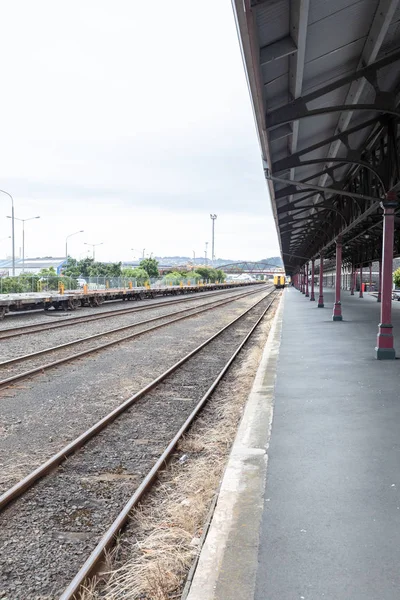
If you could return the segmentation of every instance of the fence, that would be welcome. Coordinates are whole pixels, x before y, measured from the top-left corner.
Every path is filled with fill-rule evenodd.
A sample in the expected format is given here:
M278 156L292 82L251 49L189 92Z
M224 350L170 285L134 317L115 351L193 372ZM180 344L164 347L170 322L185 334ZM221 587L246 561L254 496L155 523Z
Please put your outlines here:
M122 277L99 277L76 278L61 276L40 277L36 275L27 274L23 274L16 277L0 277L0 294L19 293L29 293L49 291L50 292L58 292L63 285L63 291L70 291L83 289L85 285L89 291L113 289L129 289L139 287L155 288L172 286L203 285L211 282L207 280L192 278L173 278L169 277L159 278L151 278L144 280Z

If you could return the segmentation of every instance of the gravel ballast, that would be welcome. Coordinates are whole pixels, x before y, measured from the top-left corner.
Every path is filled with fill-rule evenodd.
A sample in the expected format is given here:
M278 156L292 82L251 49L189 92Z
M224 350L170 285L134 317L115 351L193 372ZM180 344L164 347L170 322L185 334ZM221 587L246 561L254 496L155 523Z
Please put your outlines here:
M16 600L28 598L56 598L72 577L106 528L110 524L136 487L145 472L149 470L165 446L208 388L227 360L270 300L266 299L238 322L142 399L74 456L69 459L54 473L27 492L25 496L7 508L0 518L0 542L4 550L0 558L0 569L3 579L0 591ZM255 302L255 297L248 301L248 306Z
M256 295L238 300L230 304L177 323L86 357L23 381L0 392L0 399L2 407L0 422L0 492L4 491L131 395L135 393L214 333L262 296L262 292Z

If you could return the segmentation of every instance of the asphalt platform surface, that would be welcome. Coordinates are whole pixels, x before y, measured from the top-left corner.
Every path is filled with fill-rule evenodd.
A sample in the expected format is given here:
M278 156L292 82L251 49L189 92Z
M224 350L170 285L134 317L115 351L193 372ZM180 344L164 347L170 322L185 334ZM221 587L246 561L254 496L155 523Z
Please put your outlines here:
M374 352L379 319L379 306L375 297L367 295L362 299L342 292L343 322L332 322L333 289L325 291L325 308L321 309L293 287L285 291L281 343L277 369L273 422L268 457L267 479L259 544L254 600L392 600L400 597L400 360L377 361ZM400 302L393 302L393 319L395 343L400 358Z

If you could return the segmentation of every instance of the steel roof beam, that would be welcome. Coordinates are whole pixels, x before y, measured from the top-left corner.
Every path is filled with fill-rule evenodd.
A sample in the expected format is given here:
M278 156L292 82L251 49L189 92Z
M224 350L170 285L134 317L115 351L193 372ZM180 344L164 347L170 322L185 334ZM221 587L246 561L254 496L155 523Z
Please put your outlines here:
M290 31L297 48L297 53L289 57L289 91L293 99L297 99L301 96L305 61L305 56L309 7L309 0L291 0L290 5ZM299 124L294 123L292 136L290 144L290 153L296 152L298 137L298 130Z
M400 49L377 61L346 76L326 85L306 95L296 99L284 106L278 108L267 113L267 123L280 122L288 107L293 111L300 110L309 103L349 83L356 82L361 79L370 80L374 78L378 70L395 62L400 60Z
M305 61L305 56L310 0L290 0L290 16L289 29L297 47L297 54L289 56L288 88L292 98L296 99L300 97L302 92L303 80ZM291 124L292 130L292 134L288 141L288 149L290 154L295 153L297 149L299 130L299 122L297 120ZM295 175L295 168L290 169L290 178L294 179Z
M337 134L301 150L300 150L291 156L296 159L302 156L320 148L330 144L335 141L340 140L341 142L345 135L347 137L352 134L370 126L375 125L379 122L380 118L377 117L364 122L361 124L349 129L345 133L339 133ZM269 132L270 140L272 135L276 130L274 129ZM273 166L273 171L275 170L274 165L281 161L276 161ZM289 125L285 125L281 127L289 126Z
M399 0L380 0L364 45L363 51L359 62L357 71L366 66L370 66L375 62L384 40L398 5ZM345 103L346 105L358 103L367 81L366 77L363 77L352 83L346 96ZM339 118L335 132L339 133L347 130L353 115L352 111L345 111ZM327 158L332 158L336 156L340 147L340 139L332 143L328 151ZM318 183L325 186L327 176L323 175Z
M312 209L318 209L322 208L324 209L333 211L341 215L345 219L344 215L336 208L332 204L326 203L319 203L317 204L305 205L305 206L289 209L297 214L293 215L294 216L298 216L301 212L306 211ZM292 215L281 218L279 221L280 224L285 222L289 222L288 219L292 217ZM278 213L279 215L279 210Z
M304 190L297 189L294 185L289 185L289 186L275 190L275 200L279 200L291 195L300 194L304 192ZM345 163L341 164L339 163L331 167L327 170L323 170L318 172L303 179L299 180L301 184L302 183L306 183L315 179L324 174L328 172L332 179L331 171L339 168L345 165ZM302 199L296 199L296 202L298 202ZM311 196L305 196L304 199L305 199ZM315 194L311 194L312 197Z
M271 170L274 173L286 171L293 167L297 167L310 166L316 164L323 164L327 162L326 158L301 161L290 156L273 164ZM376 169L369 163L357 158L335 158L337 157L329 159L329 161L335 163L340 163L343 165L355 165L366 168L371 171L374 175L380 179L380 176ZM326 170L325 175L330 175L329 171L331 171L334 166ZM382 186L384 187L382 180L381 182ZM317 177L316 173L313 178ZM279 168L275 168L277 164Z
M377 95L376 101L372 104L348 104L327 106L309 111L305 105L302 107L298 105L295 107L289 104L282 108L281 121L276 122L267 115L266 122L267 130L271 130L275 127L299 121L300 119L338 112L348 112L352 114L357 110L374 111L385 114L390 114L400 118L400 112L394 108L395 102L395 98L394 94L384 93ZM329 162L328 158L325 162Z
M286 183L292 184L301 189L308 190L314 190L319 192L330 193L337 195L347 196L353 198L355 198L372 202L378 202L382 201L379 198L339 189L332 188L324 186L325 187L304 183L304 184L298 181L285 179L277 177L270 175L267 168L265 176L267 179L281 183Z
M261 48L260 51L260 67L274 61L280 59L289 55L297 52L297 47L290 35L288 36Z

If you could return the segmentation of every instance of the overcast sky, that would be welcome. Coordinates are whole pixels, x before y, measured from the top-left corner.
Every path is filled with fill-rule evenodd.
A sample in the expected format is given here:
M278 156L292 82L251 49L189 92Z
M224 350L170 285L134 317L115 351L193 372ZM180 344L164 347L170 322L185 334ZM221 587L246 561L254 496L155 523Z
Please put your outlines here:
M79 258L88 254L84 242L104 244L96 249L96 260L126 260L138 255L138 249L146 248L146 255L204 255L205 241L211 242L211 212L216 213L216 257L256 259L278 254L278 244L260 159L260 153L238 43L230 0L152 0L146 3L141 0L15 0L2 3L0 44L1 68L0 187L14 195L16 217L25 218L40 215L41 219L26 223L26 256L64 256L65 236L82 228L85 232L69 239L69 253ZM0 257L11 254L11 239L2 239L11 234L10 199L0 193ZM21 223L16 222L16 250L21 247Z

